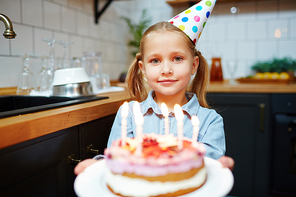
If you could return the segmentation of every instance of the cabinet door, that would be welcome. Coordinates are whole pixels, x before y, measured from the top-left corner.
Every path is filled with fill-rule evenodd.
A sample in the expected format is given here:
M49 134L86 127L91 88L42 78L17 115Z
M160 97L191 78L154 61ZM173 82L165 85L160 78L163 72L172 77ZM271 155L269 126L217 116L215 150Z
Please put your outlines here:
M272 196L296 196L296 94L273 94L271 98L272 108L272 128L273 132L272 141L272 168L270 172L271 176L271 192L270 192Z
M0 197L9 196L9 197L18 196L42 197L45 196L51 197L56 196L76 196L73 189L73 185L75 177L73 172L75 165L68 163L67 157L71 154L76 154L76 157L79 157L78 140L78 126L70 128L32 140L0 150L0 159L1 163L0 170Z
M81 157L82 159L91 158L98 154L103 154L104 150L107 146L107 144L112 125L115 117L115 114L109 116L92 121L81 125L81 131L80 135L81 141ZM93 149L92 151L89 149ZM93 145L90 147L88 146Z
M226 155L232 157L235 161L235 166L233 170L234 178L234 187L229 195L240 196L266 196L268 191L268 181L269 151L268 147L269 141L269 96L266 94L239 94L217 93L207 94L208 104L217 111L223 117L226 140Z

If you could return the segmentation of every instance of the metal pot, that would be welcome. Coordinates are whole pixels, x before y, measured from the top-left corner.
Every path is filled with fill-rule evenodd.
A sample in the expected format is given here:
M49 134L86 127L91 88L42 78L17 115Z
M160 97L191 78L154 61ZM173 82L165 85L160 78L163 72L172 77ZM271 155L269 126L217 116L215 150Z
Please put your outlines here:
M88 96L92 96L94 95L91 83L89 82L83 82L81 83L68 83L70 84L57 85L53 86L53 91L52 95L55 96L62 96L71 97Z

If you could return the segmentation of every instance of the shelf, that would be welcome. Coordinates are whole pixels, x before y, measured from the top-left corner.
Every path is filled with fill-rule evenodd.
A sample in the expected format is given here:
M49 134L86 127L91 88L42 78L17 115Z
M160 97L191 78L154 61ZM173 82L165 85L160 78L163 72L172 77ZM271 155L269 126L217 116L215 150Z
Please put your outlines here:
M102 8L100 10L99 8L99 4L100 0L94 0L94 13L95 23L98 24L99 20L99 19L104 12L109 6L113 1L123 1L121 0L106 0L106 1Z
M199 0L170 0L165 2L167 3L173 7L182 6L191 6L201 1Z
M99 0L94 0L94 14L95 22L97 25L100 17L112 2L114 0L108 0L100 10L99 9Z

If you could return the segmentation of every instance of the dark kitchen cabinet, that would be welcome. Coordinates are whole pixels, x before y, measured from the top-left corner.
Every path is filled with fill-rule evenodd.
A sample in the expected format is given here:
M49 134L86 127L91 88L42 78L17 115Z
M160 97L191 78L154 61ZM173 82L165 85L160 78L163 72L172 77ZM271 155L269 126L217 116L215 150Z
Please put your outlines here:
M211 93L206 96L210 107L215 109L224 118L224 126L226 138L226 155L232 157L235 161L235 166L233 170L234 178L234 186L229 196L267 196L268 192L269 182L270 140L271 133L270 130L270 94L256 94L222 93Z
M81 159L91 158L98 154L103 154L104 150L107 146L107 144L112 125L115 117L115 115L112 115L80 125L80 134L81 142L80 140L81 146Z
M270 192L271 196L279 196L283 197L288 196L296 197L296 94L278 94L276 95L272 95L271 100L272 106L273 106L271 114L272 114L272 129L273 133L272 142L272 150L271 171L270 185L271 187Z
M73 172L77 160L91 158L97 153L87 153L87 146L92 144L94 149L99 149L98 153L102 153L106 146L110 130L114 119L114 115L106 117L73 127L50 134L9 147L0 150L0 197L26 196L35 197L44 197L65 196L69 197L76 196L73 188L73 184L76 177ZM74 160L68 158L69 156Z
M74 165L68 163L67 156L73 154L79 156L78 126L76 126L32 140L19 144L0 150L0 159L1 163L0 172L0 196L7 196L11 197L16 196L74 196L73 183L75 177L73 173Z

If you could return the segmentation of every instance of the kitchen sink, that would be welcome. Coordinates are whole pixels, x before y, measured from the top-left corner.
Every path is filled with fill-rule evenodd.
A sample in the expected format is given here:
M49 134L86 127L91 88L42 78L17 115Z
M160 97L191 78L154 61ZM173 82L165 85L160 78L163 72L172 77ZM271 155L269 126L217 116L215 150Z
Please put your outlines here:
M77 104L93 101L104 99L106 99L109 97L97 96L91 96L71 97L49 96L50 97L42 96L30 96L14 95L11 95L7 96L0 96L0 118L8 117L12 116L21 115L29 113L37 112L50 109L68 106L72 105Z

